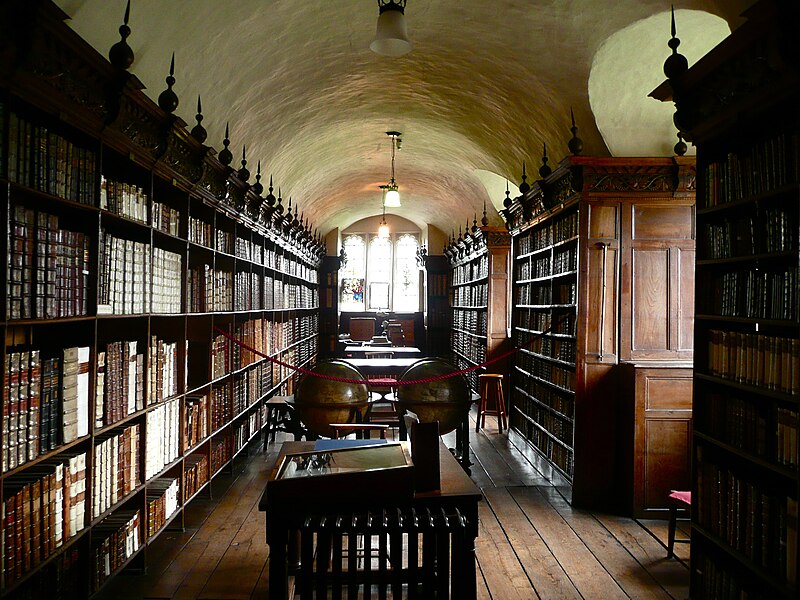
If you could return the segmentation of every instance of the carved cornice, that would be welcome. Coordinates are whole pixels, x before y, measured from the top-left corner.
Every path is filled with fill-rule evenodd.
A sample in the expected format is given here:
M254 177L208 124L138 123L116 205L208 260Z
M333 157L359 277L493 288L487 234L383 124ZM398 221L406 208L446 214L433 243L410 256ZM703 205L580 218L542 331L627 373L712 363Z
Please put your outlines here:
M200 153L187 142L175 129L171 129L166 136L165 150L160 159L161 162L191 183L197 183L203 175L203 167Z
M155 157L162 153L165 142L163 138L163 125L155 119L153 113L132 100L128 95L121 97L119 116L115 124L115 128L122 132L127 138L141 149Z

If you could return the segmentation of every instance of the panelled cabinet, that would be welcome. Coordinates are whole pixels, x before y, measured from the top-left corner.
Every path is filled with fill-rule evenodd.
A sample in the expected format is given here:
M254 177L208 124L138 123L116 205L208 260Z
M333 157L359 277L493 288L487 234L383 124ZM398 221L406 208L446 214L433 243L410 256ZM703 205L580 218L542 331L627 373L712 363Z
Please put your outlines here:
M796 25L800 16L797 4L761 1L745 13L747 21L685 73L677 73L650 95L676 103L675 121L685 137L697 146L698 192L697 222L698 236L694 379L694 408L691 567L692 598L798 598L798 561L797 543L798 503L800 496L799 442L800 354L800 272L800 122L797 117L800 79L796 58L798 47Z
M134 76L116 70L64 24L65 15L50 2L37 3L23 23L22 2L8 2L0 11L0 174L3 249L10 260L2 270L2 465L0 488L3 512L0 595L4 597L89 597L125 566L143 561L145 547L168 526L182 522L186 505L259 434L266 418L266 399L274 393L291 393L295 372L259 356L258 351L291 366L314 364L318 342L318 272L322 249L296 221L276 210L263 219L262 200L243 171L236 173L214 157L214 152L189 135L183 123L145 98Z
M517 349L512 362L511 426L544 457L556 477L570 485L574 504L630 511L632 492L620 493L631 476L632 462L623 460L625 446L619 436L633 429L622 418L627 399L620 392L620 363L627 361L683 361L692 359L692 339L694 239L694 167L692 158L632 159L569 156L545 180L539 181L503 211L513 240L512 342Z
M450 278L450 302L452 313L450 348L453 362L460 370L472 368L466 375L473 393L479 393L478 376L482 373L502 373L506 371L506 362L501 360L484 367L486 361L494 358L507 348L509 263L510 239L505 229L474 225L470 230L461 235L443 250L451 265Z

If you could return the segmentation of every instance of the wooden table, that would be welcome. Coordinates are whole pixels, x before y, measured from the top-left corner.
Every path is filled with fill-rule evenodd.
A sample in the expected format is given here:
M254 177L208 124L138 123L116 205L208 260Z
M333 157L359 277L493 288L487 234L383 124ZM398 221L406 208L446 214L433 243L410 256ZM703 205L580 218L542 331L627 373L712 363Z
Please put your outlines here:
M377 506L371 499L369 489L363 489L363 502L358 506L337 506L335 493L319 498L270 501L268 484L259 503L259 510L266 513L266 541L270 547L269 570L269 600L287 600L289 574L295 575L312 570L310 562L314 560L309 548L300 548L300 530L308 527L309 519L316 517L328 524L342 521L343 514L351 518L385 510L389 513L412 509L423 515L428 509L433 514L460 514L463 518L463 538L453 544L451 561L439 561L438 568L444 563L449 575L450 597L454 600L470 600L476 598L475 540L478 535L478 502L483 495L440 440L439 444L440 490L414 494L412 500L404 505L395 504L385 500ZM276 478L278 466L286 454L314 450L314 442L285 442L270 476L270 482ZM449 597L446 592L438 594L441 599ZM341 533L333 538L341 543ZM346 577L347 573L338 572L338 577ZM320 568L318 556L315 568Z
M362 345L347 345L344 350L345 357L354 358L360 357L364 358L367 353L391 353L394 358L408 358L419 356L421 359L421 351L418 347L400 346Z

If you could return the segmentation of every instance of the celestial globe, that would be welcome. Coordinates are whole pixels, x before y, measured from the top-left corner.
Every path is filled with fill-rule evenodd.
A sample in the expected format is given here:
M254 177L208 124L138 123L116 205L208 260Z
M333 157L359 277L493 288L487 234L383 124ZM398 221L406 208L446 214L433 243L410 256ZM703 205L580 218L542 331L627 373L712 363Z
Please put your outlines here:
M466 419L471 403L471 395L467 379L462 375L443 378L440 377L459 371L454 365L443 359L437 358L425 358L411 365L400 377L397 392L397 402L403 414L407 410L414 412L419 418L420 422L430 422L439 421L439 434L445 434L455 429ZM403 385L403 381L425 380L430 378L434 381L422 383Z
M301 420L310 432L318 436L332 437L334 433L330 423L355 423L359 414L364 414L369 401L369 391L366 383L348 383L326 379L325 375L352 380L362 380L366 379L357 368L342 360L335 359L321 362L311 369L313 374L305 374L300 378L295 391L295 407Z

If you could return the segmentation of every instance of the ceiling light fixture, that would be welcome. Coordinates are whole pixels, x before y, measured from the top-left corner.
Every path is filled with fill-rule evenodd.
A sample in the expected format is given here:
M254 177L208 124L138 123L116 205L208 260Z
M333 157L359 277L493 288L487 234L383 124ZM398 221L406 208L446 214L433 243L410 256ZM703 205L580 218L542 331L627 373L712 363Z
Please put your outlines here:
M391 164L391 178L389 184L380 186L380 189L383 190L383 207L401 207L400 197L395 179L395 150L400 147L401 141L400 137L402 133L395 131L389 131L385 133L390 136L392 141Z
M407 28L404 13L407 0L377 0L379 8L379 14L375 38L370 45L370 49L377 54L393 57L401 56L411 51L412 46L408 39Z
M384 206L382 219L378 229L378 237L382 239L388 239L390 233L388 225L385 220L385 204Z

